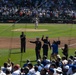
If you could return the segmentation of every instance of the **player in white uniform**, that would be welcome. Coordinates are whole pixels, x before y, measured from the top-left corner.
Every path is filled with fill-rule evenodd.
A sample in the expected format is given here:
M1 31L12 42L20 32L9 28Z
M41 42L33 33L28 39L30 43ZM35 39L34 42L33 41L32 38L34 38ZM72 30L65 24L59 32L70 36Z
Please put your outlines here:
M35 29L38 28L38 18L36 16L35 21Z

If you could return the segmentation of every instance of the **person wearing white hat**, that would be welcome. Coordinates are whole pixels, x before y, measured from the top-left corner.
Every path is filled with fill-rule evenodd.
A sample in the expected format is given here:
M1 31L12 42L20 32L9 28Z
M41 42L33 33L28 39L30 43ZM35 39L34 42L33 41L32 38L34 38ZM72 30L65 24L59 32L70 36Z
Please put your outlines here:
M42 63L41 65L41 61L42 60L38 59L36 64L33 66L38 66L38 71L40 72L43 68L44 67Z
M67 75L68 69L69 71L69 67L70 66L67 65L63 66L63 75Z
M62 72L62 68L60 67L59 66L56 70L56 75L63 75Z

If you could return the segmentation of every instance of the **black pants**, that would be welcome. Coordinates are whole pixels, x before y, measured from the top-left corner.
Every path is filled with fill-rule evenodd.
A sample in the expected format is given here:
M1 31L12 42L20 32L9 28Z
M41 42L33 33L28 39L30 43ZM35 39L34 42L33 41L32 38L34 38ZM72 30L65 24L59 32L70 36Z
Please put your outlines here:
M39 50L35 50L36 54L36 60L41 59L40 50L38 51Z
M25 43L21 43L21 53L25 52Z
M48 57L48 50L44 48L43 49L43 57L44 55Z
M62 52L65 56L67 60L68 56L68 53L66 52Z

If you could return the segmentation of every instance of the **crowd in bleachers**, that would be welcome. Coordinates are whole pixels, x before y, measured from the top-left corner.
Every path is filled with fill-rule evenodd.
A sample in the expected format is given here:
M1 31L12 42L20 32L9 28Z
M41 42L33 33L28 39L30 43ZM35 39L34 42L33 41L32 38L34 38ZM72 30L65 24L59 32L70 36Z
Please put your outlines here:
M34 17L38 14L39 18L44 17L50 18L53 19L53 18L58 19L68 19L66 18L71 19L69 18L74 19L76 18L76 2L75 4L73 0L0 0L0 18L6 17L10 18L14 17L12 18L18 18L25 15L27 16Z
M41 59L38 59L36 64L31 64L33 63L29 60L28 59L22 67L18 64L15 64L12 62L11 61L9 58L8 61L4 63L4 65L0 67L0 75L76 75L76 57L74 56L70 56L67 60L64 55L62 58L58 55L57 58L57 60L50 60L46 58L48 57L44 56L43 59L39 60Z

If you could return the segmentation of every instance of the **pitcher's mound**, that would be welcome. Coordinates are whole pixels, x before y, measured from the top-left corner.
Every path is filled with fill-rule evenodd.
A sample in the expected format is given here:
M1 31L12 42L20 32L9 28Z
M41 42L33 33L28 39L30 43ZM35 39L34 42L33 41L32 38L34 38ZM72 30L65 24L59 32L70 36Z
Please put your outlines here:
M15 29L11 31L15 31L26 32L24 31L33 32L44 31L48 31L48 29L25 29L21 28L19 29Z

